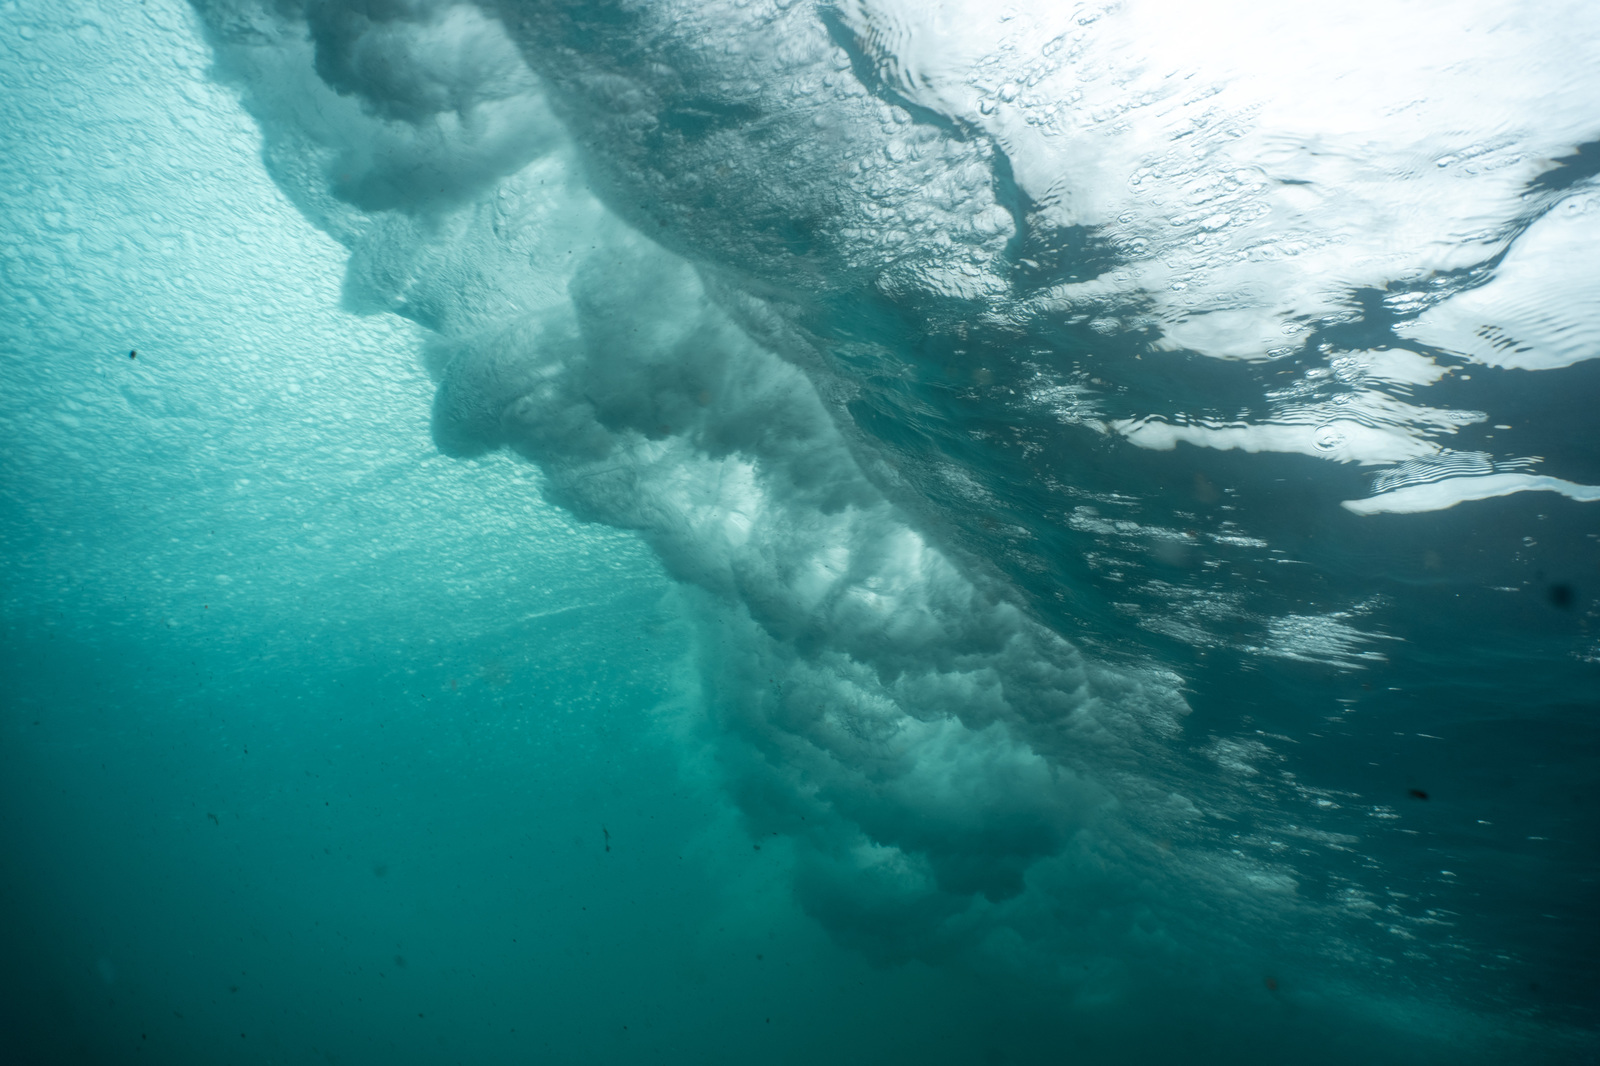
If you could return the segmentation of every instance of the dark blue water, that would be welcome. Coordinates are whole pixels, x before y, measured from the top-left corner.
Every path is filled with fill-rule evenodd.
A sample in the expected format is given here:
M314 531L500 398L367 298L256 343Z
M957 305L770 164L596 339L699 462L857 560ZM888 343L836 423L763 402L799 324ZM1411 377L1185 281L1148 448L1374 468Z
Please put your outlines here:
M24 1063L743 1063L1594 1063L1600 820L1600 279L1594 12L1331 7L1292 12L971 4L343 2L30 0L0 5L0 351L0 545L0 1061Z

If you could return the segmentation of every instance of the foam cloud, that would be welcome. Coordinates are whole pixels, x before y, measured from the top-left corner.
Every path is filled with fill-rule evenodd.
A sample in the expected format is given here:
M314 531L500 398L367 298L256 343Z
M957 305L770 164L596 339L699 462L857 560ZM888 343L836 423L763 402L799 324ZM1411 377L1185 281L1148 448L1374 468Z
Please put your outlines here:
M706 592L718 646L708 651L710 700L736 743L725 751L732 772L786 830L804 823L816 853L807 869L858 870L859 878L808 880L817 912L863 922L885 878L924 898L929 921L962 912L974 898L1002 901L1023 892L1029 867L1061 850L1113 802L1114 784L1090 776L1094 751L1127 751L1170 732L1186 709L1170 678L1125 676L1094 665L928 541L863 471L811 380L723 310L691 263L641 235L588 191L570 143L549 130L541 91L483 12L410 3L356 10L322 4L263 33L231 33L216 4L207 8L222 58L266 123L270 155L294 144L306 156L278 176L353 247L347 293L357 306L398 310L436 331L428 359L439 377L432 424L440 449L458 456L509 446L541 466L547 493L585 518L641 532L678 578ZM428 166L464 171L443 198L387 150L395 144L426 153ZM526 146L485 166L504 130L534 128L537 153ZM350 185L338 168L357 150L370 164L365 181ZM913 954L933 931L921 922L895 950ZM493 110L511 101L532 113L495 126ZM683 115L668 151L695 152ZM483 71L459 60L475 47L488 50ZM382 182L403 204L369 195ZM869 134L885 122L871 103Z

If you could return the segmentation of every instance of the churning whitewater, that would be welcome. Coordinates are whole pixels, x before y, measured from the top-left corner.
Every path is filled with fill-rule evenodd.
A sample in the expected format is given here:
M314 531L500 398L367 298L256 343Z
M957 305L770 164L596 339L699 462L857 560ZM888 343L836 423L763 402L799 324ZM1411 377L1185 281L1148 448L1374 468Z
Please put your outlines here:
M62 513L87 506L94 476L54 477L155 419L169 444L141 462L155 470L230 424L222 388L271 399L255 429L187 463L266 463L267 497L240 466L223 485L178 519L156 474L132 473L102 534L171 527L233 545L221 588L259 572L228 633L199 651L245 722L267 723L310 764L345 720L370 738L401 714L352 798L425 749L435 777L398 823L429 824L474 789L546 787L544 801L475 800L469 837L497 854L559 808L586 863L636 862L606 888L653 929L720 946L730 925L821 931L776 1002L833 1002L820 987L868 987L864 1020L818 1005L809 1036L784 1038L719 975L646 1036L606 1016L607 974L667 972L697 950L620 937L604 961L581 944L540 959L541 980L591 989L558 1011L505 977L480 996L477 947L425 978L480 1011L409 1045L361 996L343 1036L271 1013L272 1051L226 1045L238 1061L1045 1061L1580 1062L1594 1059L1595 699L1600 661L1600 454L1592 428L1600 360L1600 12L1591 5L1332 4L1270 13L1253 4L904 2L419 0L153 0L142 10L10 3L7 69L38 71L11 110L14 184L7 356L29 368L5 405L11 457L9 630L19 649L55 638L72 566L109 591L73 641L108 661L179 660L198 637L111 629L125 609L165 618L202 592L198 546L146 563L72 563ZM482 907L554 944L590 917L557 889L579 860L538 849L523 873L439 861L441 899L532 878L554 894ZM186 280L138 308L116 302L125 277L208 258L261 261L258 282ZM187 160L122 191L117 152L143 152L137 107L175 117L158 153ZM372 536L374 563L344 592L313 577ZM430 909L396 902L372 937L426 938ZM369 964L387 986L424 981L410 949L385 947ZM162 197L194 203L181 239L139 232ZM54 781L33 754L33 711L13 715L7 760ZM18 709L88 698L61 694L19 659ZM214 1037L172 1031L168 1061L222 1061ZM301 816L266 814L283 778L238 806L297 840ZM199 697L152 693L119 703L130 724ZM649 819L618 807L693 826L625 860ZM106 1021L80 1061L136 1061ZM334 973L297 946L279 959L318 988ZM541 1045L500 1020L501 998L533 1011ZM46 1062L57 1044L19 1021L19 1046ZM583 688L581 725L539 712ZM173 998L146 958L137 1003ZM116 999L126 982L107 953L94 992ZM511 724L571 749L509 747ZM256 211L254 254L223 253ZM306 496L367 509L312 516ZM35 416L74 390L84 410ZM131 58L172 72L124 77ZM316 310L275 302L302 287ZM121 363L78 365L103 346Z

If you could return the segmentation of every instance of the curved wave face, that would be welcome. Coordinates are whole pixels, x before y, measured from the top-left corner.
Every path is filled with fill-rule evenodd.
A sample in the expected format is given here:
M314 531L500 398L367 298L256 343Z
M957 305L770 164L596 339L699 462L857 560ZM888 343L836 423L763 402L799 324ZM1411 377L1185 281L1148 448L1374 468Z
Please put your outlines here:
M6 846L27 861L6 890L31 927L9 935L16 1061L816 1062L1591 1062L1596 1055L1600 629L1600 9L1589 3L1262 6L875 0L149 0L141 5L9 3L6 229L7 585Z

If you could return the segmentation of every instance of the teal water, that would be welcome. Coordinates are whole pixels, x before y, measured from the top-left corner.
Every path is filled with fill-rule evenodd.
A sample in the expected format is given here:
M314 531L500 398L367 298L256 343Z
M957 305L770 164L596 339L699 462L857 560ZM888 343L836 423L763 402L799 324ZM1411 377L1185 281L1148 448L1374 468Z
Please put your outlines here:
M1121 223L1119 140L1082 165L1028 139L1068 96L1042 67L1025 92L953 43L945 29L989 17L952 6L941 29L896 6L23 2L0 6L1 277L0 656L0 1061L26 1063L497 1063L1594 1062L1600 579L1593 257L1595 113L1531 66L1477 149L1382 169L1355 210L1307 163L1325 235L1241 178L1227 200L1135 121L1145 180L1170 182L1187 216ZM1348 221L1440 216L1431 236ZM1063 56L1094 71L1096 39L1080 31ZM1156 268L1140 247L1181 231ZM1260 225L1232 259L1227 226ZM1472 186L1432 186L1476 160Z

